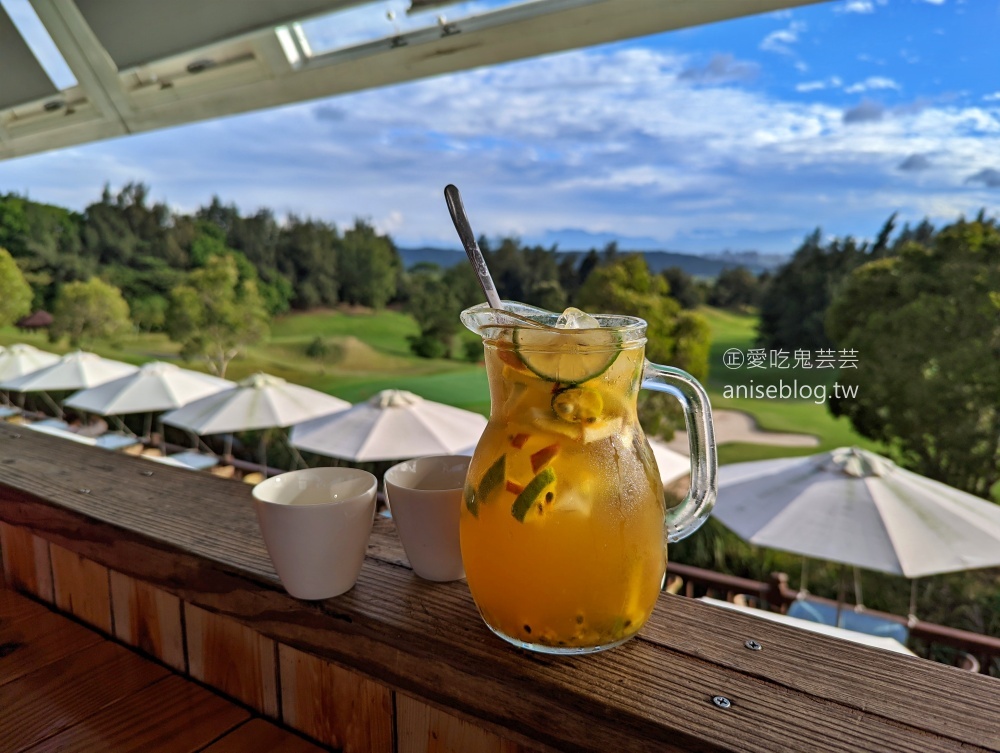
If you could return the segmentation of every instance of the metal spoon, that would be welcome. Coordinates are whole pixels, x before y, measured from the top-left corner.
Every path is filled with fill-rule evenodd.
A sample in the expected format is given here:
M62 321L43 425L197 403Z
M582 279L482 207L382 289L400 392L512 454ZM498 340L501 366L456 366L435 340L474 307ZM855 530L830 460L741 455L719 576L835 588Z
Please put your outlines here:
M458 188L450 183L444 190L445 199L454 224L469 259L476 273L481 286L491 308L502 310L504 307L498 295L493 281L472 229L464 208Z

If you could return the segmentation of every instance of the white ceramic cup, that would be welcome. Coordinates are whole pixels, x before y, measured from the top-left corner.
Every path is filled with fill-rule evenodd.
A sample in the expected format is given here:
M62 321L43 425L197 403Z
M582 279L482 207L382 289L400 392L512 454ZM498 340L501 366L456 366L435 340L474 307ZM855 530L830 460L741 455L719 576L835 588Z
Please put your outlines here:
M461 579L465 575L461 554L459 534L459 520L463 491L471 456L430 456L407 461L389 468L384 477L386 493L390 510L407 557L415 573L424 579L441 582Z
M330 598L344 593L354 585L361 569L373 522L377 481L371 473L351 468L315 468L284 473L261 482L253 488L254 503L260 527L268 552L283 586L292 597L309 600Z

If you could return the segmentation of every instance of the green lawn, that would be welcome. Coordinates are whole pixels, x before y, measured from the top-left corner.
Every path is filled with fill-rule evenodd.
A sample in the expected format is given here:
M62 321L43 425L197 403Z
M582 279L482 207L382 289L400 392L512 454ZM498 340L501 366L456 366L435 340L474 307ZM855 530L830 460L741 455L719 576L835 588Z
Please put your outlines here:
M725 396L726 387L757 385L776 385L780 379L786 384L830 385L836 378L836 370L799 368L729 369L723 364L723 354L732 347L745 353L755 345L757 317L704 307L700 311L711 325L712 335L707 386L713 407L738 410L751 414L761 428L769 431L801 433L816 436L821 444L814 448L795 448L735 443L719 447L720 462L737 462L769 458L811 454L847 445L856 445L878 451L879 446L857 434L846 419L832 417L825 404L817 404L811 400L738 398Z
M285 316L273 322L270 343L300 343L307 344L316 337L329 338L353 336L381 352L411 357L406 336L418 334L418 329L412 317L400 312L389 311L358 313L348 313L337 311L319 311Z

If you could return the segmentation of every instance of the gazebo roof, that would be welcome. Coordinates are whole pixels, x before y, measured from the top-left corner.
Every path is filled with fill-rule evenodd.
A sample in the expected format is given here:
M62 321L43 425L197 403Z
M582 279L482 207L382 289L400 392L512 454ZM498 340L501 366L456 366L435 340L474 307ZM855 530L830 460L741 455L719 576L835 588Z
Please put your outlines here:
M52 315L46 311L42 310L38 310L24 317L17 321L15 326L21 329L34 329L45 328L51 326L53 319Z
M494 0L486 12L476 13L477 3L448 0L413 0L404 20L386 13L384 3L349 0L224 0L44 0L22 5L13 18L0 6L0 159L326 96L372 88L415 79L811 3L818 0L712 0ZM322 25L322 49L315 51L310 43L309 18ZM76 82L64 87L53 84L52 71L68 68ZM360 38L355 32L360 26L371 32Z

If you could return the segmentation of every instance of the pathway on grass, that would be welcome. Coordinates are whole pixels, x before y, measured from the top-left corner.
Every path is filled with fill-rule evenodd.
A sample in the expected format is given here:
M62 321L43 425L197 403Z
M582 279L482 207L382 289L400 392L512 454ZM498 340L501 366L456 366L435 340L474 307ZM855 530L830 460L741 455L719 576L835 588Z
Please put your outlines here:
M741 443L793 447L816 447L821 443L817 437L806 434L773 432L761 430L751 415L740 411L724 409L717 409L712 412L717 445L737 442ZM688 440L687 433L678 431L668 445L672 450L688 453Z

